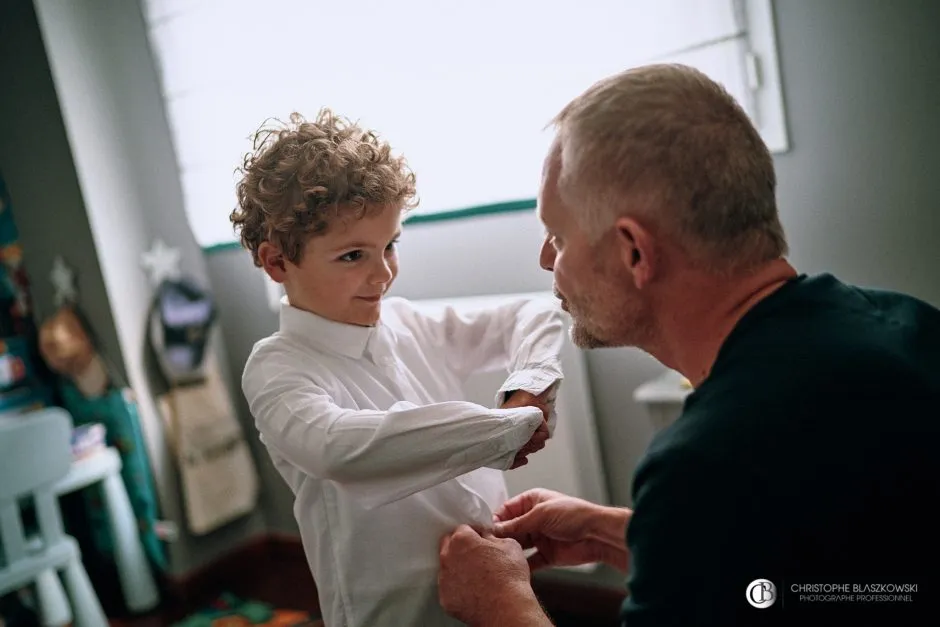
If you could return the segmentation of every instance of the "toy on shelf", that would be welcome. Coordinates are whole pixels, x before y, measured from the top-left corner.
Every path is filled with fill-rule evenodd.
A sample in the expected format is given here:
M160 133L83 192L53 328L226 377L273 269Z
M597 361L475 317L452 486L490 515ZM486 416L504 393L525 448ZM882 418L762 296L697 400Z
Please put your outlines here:
M73 459L78 460L84 459L102 451L106 449L106 428L100 423L91 423L74 428L72 433L71 444Z
M88 398L98 397L106 393L110 386L110 378L105 363L95 348L86 327L72 304L64 304L48 319L41 325L39 335L40 351L48 366L55 372L71 382Z

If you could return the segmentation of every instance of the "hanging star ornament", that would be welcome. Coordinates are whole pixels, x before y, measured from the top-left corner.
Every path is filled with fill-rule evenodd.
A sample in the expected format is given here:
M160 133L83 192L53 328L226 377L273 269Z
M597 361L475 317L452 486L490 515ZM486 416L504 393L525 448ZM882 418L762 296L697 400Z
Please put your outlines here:
M180 278L180 266L181 256L179 250L168 246L161 240L157 239L149 251L143 253L141 262L148 274L153 287L157 287L165 280L176 280Z
M65 262L62 256L57 256L54 260L50 277L54 290L54 301L56 308L65 304L77 302L77 290L75 286L75 273Z

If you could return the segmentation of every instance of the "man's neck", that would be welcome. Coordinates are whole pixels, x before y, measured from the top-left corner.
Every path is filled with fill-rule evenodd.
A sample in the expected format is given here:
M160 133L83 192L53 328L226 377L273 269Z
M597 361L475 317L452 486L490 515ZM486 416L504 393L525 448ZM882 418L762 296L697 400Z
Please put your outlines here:
M780 259L767 264L748 274L722 278L691 269L677 288L664 298L660 308L667 314L658 316L657 343L649 352L665 365L681 373L696 387L707 377L726 338L747 311L796 276L797 272L787 261Z

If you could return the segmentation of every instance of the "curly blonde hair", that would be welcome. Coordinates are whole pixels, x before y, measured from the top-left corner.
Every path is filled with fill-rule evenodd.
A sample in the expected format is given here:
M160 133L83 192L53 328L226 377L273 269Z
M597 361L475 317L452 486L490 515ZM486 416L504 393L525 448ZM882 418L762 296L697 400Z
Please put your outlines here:
M393 156L390 145L375 133L323 108L312 123L296 112L290 116L290 123L280 122L260 129L253 135L253 152L245 155L239 171L242 177L236 188L238 203L230 218L243 246L250 251L256 266L262 265L258 255L259 246L266 241L276 245L285 257L293 263L299 263L305 245L311 237L324 234L338 217L351 217L358 219L393 205L407 211L417 206L414 175L403 157Z

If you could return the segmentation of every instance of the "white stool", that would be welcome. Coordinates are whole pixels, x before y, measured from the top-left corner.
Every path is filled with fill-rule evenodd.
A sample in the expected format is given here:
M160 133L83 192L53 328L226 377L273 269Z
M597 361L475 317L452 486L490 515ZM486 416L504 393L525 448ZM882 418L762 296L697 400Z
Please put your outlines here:
M134 612L143 612L155 608L159 601L159 595L139 536L137 521L130 502L125 485L120 474L122 465L119 453L113 448L109 447L73 462L67 475L52 487L58 497L102 481L103 500L114 542L114 555L121 587L128 609Z
M36 583L44 625L70 623L73 614L77 627L107 627L107 620L82 563L78 543L71 537L63 533L61 514L52 486L68 473L71 456L71 418L63 409L52 408L17 416L0 416L0 458L3 468L0 478L0 554L0 595L32 583ZM25 536L20 504L24 499L33 502L39 529L38 534L32 538ZM57 575L59 570L63 572L67 598Z

